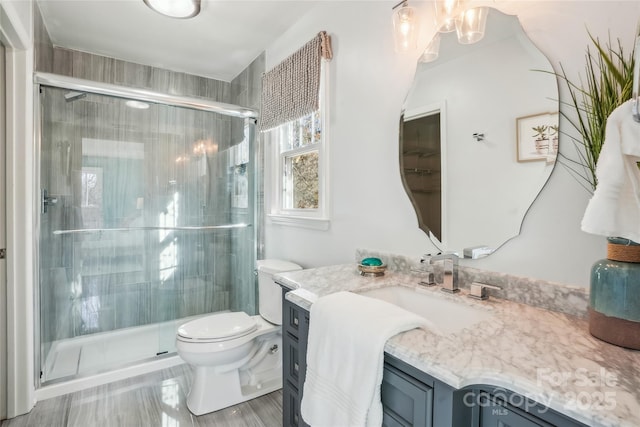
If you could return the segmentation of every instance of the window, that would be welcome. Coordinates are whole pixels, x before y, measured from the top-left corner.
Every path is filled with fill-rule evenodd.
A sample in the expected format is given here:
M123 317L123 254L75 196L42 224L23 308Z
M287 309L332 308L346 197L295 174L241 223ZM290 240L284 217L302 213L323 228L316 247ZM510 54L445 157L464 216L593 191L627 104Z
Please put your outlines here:
M326 67L323 60L321 75L319 110L301 118L281 125L271 131L270 136L272 155L269 169L271 173L271 211L269 216L272 222L317 229L327 229L329 224L328 211L327 122L323 119L327 117L325 89L326 85Z
M81 173L81 178L82 194L81 207L101 207L102 201L102 168L83 167Z
M81 172L81 198L80 202L82 221L86 228L102 228L104 225L104 214L102 209L103 193L103 169L96 167L87 167L83 166Z

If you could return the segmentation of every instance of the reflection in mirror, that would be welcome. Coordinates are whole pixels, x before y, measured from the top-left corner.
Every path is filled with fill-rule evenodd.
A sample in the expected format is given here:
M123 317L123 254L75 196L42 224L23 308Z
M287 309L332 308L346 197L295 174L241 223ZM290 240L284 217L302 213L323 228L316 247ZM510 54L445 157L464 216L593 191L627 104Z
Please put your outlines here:
M418 64L414 81L403 110L400 137L400 165L404 184L416 211L420 227L441 250L456 251L461 257L465 248L484 247L475 254L486 255L519 234L524 216L546 182L555 164L557 149L558 91L555 76L540 70L554 72L549 61L529 40L516 17L490 9L484 39L472 45L459 44L454 33L440 33L440 52L437 61Z
M440 123L441 115L438 109L404 122L403 129L401 164L406 186L410 189L413 199L414 205L419 213L418 217L422 229L430 232L432 236L439 240L442 240L442 196L441 187L442 183L441 174L441 128Z

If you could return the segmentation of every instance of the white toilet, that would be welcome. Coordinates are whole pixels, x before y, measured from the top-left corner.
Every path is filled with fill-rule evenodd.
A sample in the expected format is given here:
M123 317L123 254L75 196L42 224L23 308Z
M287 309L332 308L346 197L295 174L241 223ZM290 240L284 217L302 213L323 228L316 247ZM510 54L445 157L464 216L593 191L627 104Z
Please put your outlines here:
M270 259L257 261L259 293L259 309L260 315L250 316L243 312L227 312L208 315L185 323L178 329L176 345L178 354L183 360L194 368L193 382L187 400L187 405L192 414L199 415L219 410L282 388L282 357L281 353L282 341L281 329L282 319L282 289L272 279L274 274L287 271L300 270L300 266L291 262Z

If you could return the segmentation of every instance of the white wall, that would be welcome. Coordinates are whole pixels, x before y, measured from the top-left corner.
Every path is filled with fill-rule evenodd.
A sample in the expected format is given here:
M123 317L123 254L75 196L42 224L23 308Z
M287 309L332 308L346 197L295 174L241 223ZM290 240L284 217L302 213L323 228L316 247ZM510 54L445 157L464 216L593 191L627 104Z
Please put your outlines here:
M329 232L266 224L266 256L292 260L308 267L353 261L355 248L365 248L417 257L435 249L418 225L412 206L402 187L398 164L398 129L400 112L412 81L419 52L409 55L394 54L391 30L391 8L396 2L376 1L343 2L323 1L267 50L267 69L272 67L321 30L327 30L333 37L334 58L331 64L331 226ZM580 229L580 222L590 195L559 165L527 215L520 235L508 242L496 253L485 259L461 262L479 268L587 287L592 263L605 255L605 238L584 233ZM590 42L586 29L600 39L620 38L628 52L632 45L640 12L640 1L498 1L488 3L507 13L517 14L533 42L546 54L557 72L561 62L571 79L575 80L583 69L585 51ZM424 20L431 22L431 2L411 2L420 6ZM560 141L561 152L572 155L572 142L566 137ZM435 28L427 23L422 30L423 47ZM560 83L560 100L568 101L566 88ZM561 120L561 127L567 132L568 124Z
M33 25L32 15L33 13L33 0L0 0L0 38L6 45L16 49L24 49L29 48L32 41Z

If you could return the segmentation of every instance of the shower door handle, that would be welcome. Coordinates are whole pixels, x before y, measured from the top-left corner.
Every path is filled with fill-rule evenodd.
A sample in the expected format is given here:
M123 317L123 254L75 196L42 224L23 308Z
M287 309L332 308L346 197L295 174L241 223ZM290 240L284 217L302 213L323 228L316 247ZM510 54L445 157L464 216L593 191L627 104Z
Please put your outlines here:
M58 199L55 197L48 197L48 194L46 189L42 189L44 190L41 190L41 213L43 214L47 213L49 204L50 205L54 205L57 203Z

